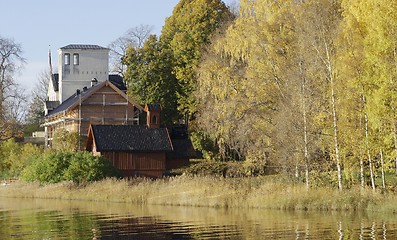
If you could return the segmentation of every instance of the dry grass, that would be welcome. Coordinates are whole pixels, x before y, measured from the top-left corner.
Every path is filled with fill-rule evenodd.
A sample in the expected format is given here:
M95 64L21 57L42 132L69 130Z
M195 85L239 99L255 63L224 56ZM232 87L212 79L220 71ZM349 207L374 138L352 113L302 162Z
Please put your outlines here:
M252 178L227 178L182 176L178 177L153 180L144 179L122 180L109 179L80 186L68 182L46 185L18 182L4 186L0 186L0 196L24 198L64 199L130 203L156 205L183 206L198 206L228 208L256 208L302 210L363 210L397 212L397 208L394 204L397 198L393 193L383 194L379 192L373 192L369 189L363 191L359 188L354 188L342 191L325 187L306 190L303 184L290 182L275 176Z

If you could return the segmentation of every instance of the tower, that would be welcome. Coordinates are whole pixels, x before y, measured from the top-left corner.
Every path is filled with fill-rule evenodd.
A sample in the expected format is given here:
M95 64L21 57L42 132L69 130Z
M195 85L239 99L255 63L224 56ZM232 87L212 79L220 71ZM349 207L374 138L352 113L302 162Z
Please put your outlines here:
M59 102L61 103L75 93L77 89L82 89L91 86L91 80L95 78L99 83L109 79L109 49L96 45L70 44L59 49L58 51L59 91Z

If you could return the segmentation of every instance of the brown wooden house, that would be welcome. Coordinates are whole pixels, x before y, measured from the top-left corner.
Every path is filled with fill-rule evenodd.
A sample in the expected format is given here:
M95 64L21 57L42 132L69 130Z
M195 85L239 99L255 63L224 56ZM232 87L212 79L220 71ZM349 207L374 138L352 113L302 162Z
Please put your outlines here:
M46 146L51 146L54 134L60 129L64 129L70 132L78 132L81 137L86 137L90 125L135 125L139 124L139 114L144 110L140 105L130 98L115 84L108 80L97 84L89 88L85 88L82 90L76 90L76 93L64 101L59 105L50 106L53 102L48 101L46 109L49 109L45 119L44 125L46 133Z
M166 170L166 153L174 150L166 128L149 128L144 125L92 125L89 130L87 142L87 150L98 156L103 156L111 161L113 165L120 170L125 177L136 176L152 177L155 178L163 176Z
M165 175L172 169L183 167L188 165L191 158L196 157L196 153L193 148L192 144L187 135L186 128L181 128L181 126L174 126L171 130L171 135L168 128L160 127L160 113L161 109L159 105L147 104L144 109L147 115L147 125L91 125L88 134L86 150L98 156L103 156L111 161L113 165L120 170L125 177L140 176L157 178Z

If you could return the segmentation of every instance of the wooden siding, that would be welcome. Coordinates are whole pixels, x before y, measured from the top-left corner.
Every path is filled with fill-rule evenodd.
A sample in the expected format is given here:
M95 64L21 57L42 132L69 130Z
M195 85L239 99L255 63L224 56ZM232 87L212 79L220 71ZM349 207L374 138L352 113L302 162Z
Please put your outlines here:
M142 176L149 177L161 177L165 171L166 157L166 153L143 153L121 152L101 152L101 155L110 160L114 166L118 169L123 173L124 177Z
M47 128L48 144L51 145L53 136L58 129L64 129L70 132L78 132L83 138L87 136L88 132L89 126L98 124L103 125L107 124L112 125L130 125L139 124L138 120L139 109L109 86L105 85L104 86L69 111L63 112L47 117L46 122L49 123L53 122L53 124L49 124Z

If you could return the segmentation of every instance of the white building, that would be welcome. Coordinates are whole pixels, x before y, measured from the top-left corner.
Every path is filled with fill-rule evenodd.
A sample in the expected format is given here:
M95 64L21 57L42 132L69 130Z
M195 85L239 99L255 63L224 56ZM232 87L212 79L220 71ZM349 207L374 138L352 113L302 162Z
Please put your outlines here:
M81 90L85 87L90 87L92 79L95 79L99 82L103 82L109 80L109 49L96 45L72 44L62 47L58 50L59 57L58 66L58 74L53 74L48 89L48 101L59 101L60 104L76 92L77 89Z
M109 49L97 45L77 44L72 44L62 47L58 51L58 73L51 74L48 87L47 98L45 102L45 113L46 123L42 125L45 127L45 131L46 147L49 140L49 128L59 122L48 122L50 116L57 112L62 112L75 100L76 96L80 96L89 91L95 85L109 81L125 95L126 91L126 87L121 76L116 74L109 74ZM70 122L76 120L70 119L68 123L65 116L60 120L66 128ZM126 101L121 104L128 104ZM78 121L83 121L81 117Z

